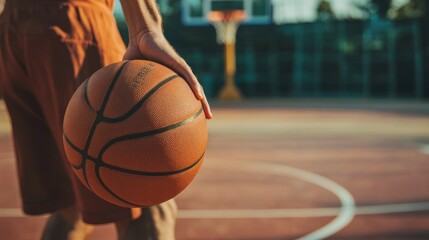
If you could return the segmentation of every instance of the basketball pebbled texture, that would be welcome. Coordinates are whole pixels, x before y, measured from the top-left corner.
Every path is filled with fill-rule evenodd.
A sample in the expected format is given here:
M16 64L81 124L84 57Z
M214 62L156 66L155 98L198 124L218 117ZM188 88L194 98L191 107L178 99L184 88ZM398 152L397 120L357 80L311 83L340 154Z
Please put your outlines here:
M174 197L186 188L197 174L203 161L208 138L207 123L201 103L196 98L185 80L169 69L159 64L143 60L133 60L112 64L101 69L95 73L79 87L69 102L64 119L64 146L66 154L74 172L85 186L102 198L116 205L127 207L145 207L159 204Z

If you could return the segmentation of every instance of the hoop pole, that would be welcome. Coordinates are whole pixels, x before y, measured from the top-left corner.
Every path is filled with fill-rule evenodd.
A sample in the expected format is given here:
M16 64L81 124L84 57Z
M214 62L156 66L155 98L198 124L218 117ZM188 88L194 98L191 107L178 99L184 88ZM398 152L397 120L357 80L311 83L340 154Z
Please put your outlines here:
M219 99L222 100L241 100L242 98L240 91L238 89L235 84L236 63L235 46L235 42L231 42L233 43L226 43L224 44L225 52L225 84L219 95Z
M232 84L236 71L236 63L235 48L235 44L233 43L226 43L225 46L225 66L227 83L230 84Z

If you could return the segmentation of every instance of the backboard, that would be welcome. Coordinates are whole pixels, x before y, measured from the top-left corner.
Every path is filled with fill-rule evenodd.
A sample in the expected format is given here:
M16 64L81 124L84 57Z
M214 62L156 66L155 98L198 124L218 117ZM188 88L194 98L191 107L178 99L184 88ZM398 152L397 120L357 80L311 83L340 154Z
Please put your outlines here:
M212 11L239 10L244 10L246 13L246 19L241 23L245 25L253 24L258 25L271 23L271 0L182 0L182 21L184 25L191 26L204 26L210 24L207 18L208 14Z

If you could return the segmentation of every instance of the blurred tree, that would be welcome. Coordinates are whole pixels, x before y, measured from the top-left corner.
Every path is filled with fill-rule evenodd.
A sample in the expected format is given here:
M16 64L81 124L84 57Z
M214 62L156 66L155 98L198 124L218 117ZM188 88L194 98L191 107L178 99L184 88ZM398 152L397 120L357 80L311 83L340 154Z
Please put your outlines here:
M388 18L388 13L392 6L392 0L375 0L365 1L355 0L351 2L355 8L360 10L361 12L366 13L365 15L369 16L370 14L376 12L379 17L384 18Z
M388 17L388 13L391 7L392 1L393 0L371 0L371 4L376 10L377 14L381 17L386 18Z
M319 20L328 20L333 19L335 18L335 14L332 9L331 4L328 0L320 0L319 4L317 8L317 15Z
M425 0L421 2L423 2L422 9L424 9L423 14L421 18L421 25L422 41L423 45L424 63L424 71L425 71L424 75L425 83L424 87L425 91L424 93L425 97L429 97L429 30L428 32L429 26L429 2L428 4Z
M388 18L389 14L389 10L391 10L392 6L392 0L370 0L366 1L358 0L351 0L351 5L362 13L362 15L369 17L371 14L376 13L379 17L384 18Z
M424 16L425 12L426 5L426 0L410 0L408 3L400 7L395 11L392 13L392 17L396 20L406 19L413 18L419 18Z
M429 3L425 0L409 0L409 2L396 10L392 15L395 20L417 19L420 23L421 45L423 56L424 72L425 86L424 84L425 93L424 91L425 97L429 97L429 30L428 32L429 26Z

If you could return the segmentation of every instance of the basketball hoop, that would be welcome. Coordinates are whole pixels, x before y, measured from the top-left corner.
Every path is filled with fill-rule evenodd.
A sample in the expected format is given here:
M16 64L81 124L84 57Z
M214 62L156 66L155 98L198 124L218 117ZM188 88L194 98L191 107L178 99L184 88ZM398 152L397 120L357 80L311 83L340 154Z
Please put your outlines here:
M236 34L239 24L246 19L246 15L244 10L232 10L228 11L209 11L207 18L214 27L215 27L217 35L217 42L220 44L230 44L235 43L236 39Z
M239 25L242 21L246 19L246 15L244 10L225 10L223 11L212 11L208 12L207 18L211 24L215 27L217 36L217 43L225 45L225 85L220 92L219 99L224 100L240 100L242 97L240 92L236 86L234 82L234 78L236 69L235 51L236 33Z

